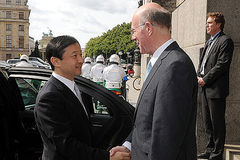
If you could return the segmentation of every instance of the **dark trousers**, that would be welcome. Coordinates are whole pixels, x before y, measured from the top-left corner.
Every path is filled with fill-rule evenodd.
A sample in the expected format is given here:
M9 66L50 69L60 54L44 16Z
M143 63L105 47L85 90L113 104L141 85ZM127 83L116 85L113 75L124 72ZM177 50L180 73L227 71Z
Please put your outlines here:
M208 140L206 150L207 152L211 152L210 159L217 160L222 160L222 158L224 150L225 137L226 133L225 118L226 98L209 98L206 96L206 92L204 88L203 87L201 95L202 109L203 120L205 125L207 140Z

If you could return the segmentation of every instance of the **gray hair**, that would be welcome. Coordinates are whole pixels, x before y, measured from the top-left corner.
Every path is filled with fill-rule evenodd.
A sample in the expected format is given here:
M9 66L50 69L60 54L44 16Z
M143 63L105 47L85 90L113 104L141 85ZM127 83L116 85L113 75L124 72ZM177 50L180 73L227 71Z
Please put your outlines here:
M150 8L152 9L147 9L142 12L140 16L140 22L138 23L142 24L146 22L147 21L148 21L156 25L164 26L168 28L169 30L171 27L171 13L166 10L164 10L157 8Z

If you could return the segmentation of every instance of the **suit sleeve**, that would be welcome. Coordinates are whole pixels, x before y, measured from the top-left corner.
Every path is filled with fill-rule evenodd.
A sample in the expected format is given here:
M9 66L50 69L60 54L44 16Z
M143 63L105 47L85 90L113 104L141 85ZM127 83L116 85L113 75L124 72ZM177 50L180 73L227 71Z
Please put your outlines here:
M231 62L233 51L234 47L233 42L230 38L222 42L221 46L220 44L219 54L217 54L217 62L212 68L203 78L203 79L206 84L206 85L210 85L212 83L221 76L221 75L226 73L229 69Z
M194 115L196 111L196 107L197 106L193 105L194 98L193 94L194 86L197 86L196 74L189 70L190 65L185 65L184 62L175 62L171 64L164 74L165 77L163 82L159 81L155 97L154 106L152 125L152 134L151 140L150 151L149 155L151 160L157 160L161 159L168 160L176 160L179 155L181 151L181 147L185 144L184 139L192 122L195 126L194 120L191 115Z
M86 144L75 138L71 131L72 130L71 123L72 123L66 115L66 110L63 108L68 107L66 103L65 99L60 93L54 92L50 92L45 94L44 94L37 100L35 110L35 118L41 133L43 138L45 138L45 141L49 141L48 145L49 145L56 150L56 152L66 159L79 160L79 159L92 160L104 160L109 159L109 152L101 149L94 148Z

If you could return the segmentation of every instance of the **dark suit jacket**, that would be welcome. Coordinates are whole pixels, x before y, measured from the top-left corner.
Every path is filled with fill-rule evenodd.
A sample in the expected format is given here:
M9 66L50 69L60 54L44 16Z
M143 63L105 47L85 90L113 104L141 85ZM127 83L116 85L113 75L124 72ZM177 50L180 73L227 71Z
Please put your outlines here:
M212 46L209 52L208 58L205 65L204 70L205 75L204 73L203 79L206 84L205 86L207 97L212 98L225 98L229 93L229 70L232 58L234 47L233 42L230 37L221 32ZM198 76L200 76L200 69L206 49L206 44L203 51L200 55L199 65L198 70Z
M149 159L154 160L196 160L196 139L195 135L196 117L197 85L196 73L191 60L182 49L180 49L177 43L173 42L170 46L168 46L158 59L154 65L143 85L137 104L134 127L132 134L132 160L145 160Z
M90 123L81 104L77 98L74 94L68 87L54 77L52 75L49 80L44 86L39 93L36 100L36 104L34 112L37 125L42 138L44 147L43 152L43 160L104 160L109 159L109 152L104 150L98 149L91 147L92 143L92 136Z

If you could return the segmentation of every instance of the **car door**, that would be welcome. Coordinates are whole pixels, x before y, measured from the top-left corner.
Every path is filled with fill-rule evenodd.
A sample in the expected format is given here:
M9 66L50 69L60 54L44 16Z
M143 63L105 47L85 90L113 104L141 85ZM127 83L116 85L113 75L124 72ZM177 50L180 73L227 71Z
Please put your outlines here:
M42 70L30 69L13 68L8 71L9 76L8 81L12 87L14 91L14 97L11 98L17 105L19 109L19 115L25 131L18 149L19 150L18 159L23 160L36 160L40 158L42 153L42 141L35 122L34 115L33 111L34 111L35 102L38 92L41 88L46 82L49 78L51 74L51 70L46 72Z
M130 132L132 128L133 120L134 107L127 102L122 98L113 93L102 86L85 78L79 76L75 78L75 82L79 85L79 89L85 94L82 95L85 104L89 107L90 114L90 118L94 137L94 142L96 147L99 147L104 149L108 149L114 146L119 145L124 141Z
M109 91L103 87L89 80L79 76L75 78L75 82L79 85L79 89L81 90L84 103L89 109L90 113L90 119L92 126L94 141L94 146L99 148L108 149L114 146L119 145L123 142L130 132L132 128L134 108L127 102L113 93ZM35 68L36 69L28 68L12 68L8 70L9 76L9 80L16 83L16 86L18 86L19 93L18 95L24 105L24 110L19 112L24 126L26 131L26 143L27 153L29 150L34 158L34 154L35 155L39 156L39 153L41 153L42 147L40 136L37 130L34 118L33 111L35 104L35 100L38 92L45 83L49 78L51 74L50 70L41 69Z

